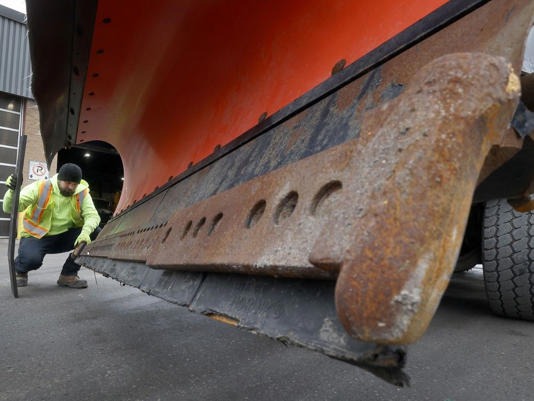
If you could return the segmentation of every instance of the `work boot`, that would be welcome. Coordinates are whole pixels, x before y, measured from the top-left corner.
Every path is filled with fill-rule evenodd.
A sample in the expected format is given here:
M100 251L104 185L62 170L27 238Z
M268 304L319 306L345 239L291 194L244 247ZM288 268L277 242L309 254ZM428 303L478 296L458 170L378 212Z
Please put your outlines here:
M76 275L69 276L61 275L60 274L57 284L60 286L79 289L80 288L87 288L87 282L86 280L82 280Z
M24 287L28 285L28 274L26 273L16 273L16 281L17 287Z

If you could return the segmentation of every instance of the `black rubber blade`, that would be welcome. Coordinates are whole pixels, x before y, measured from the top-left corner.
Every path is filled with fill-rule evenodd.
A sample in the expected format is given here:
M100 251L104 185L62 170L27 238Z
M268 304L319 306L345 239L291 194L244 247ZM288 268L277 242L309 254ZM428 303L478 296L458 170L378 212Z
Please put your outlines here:
M230 274L172 271L152 269L143 263L87 256L80 256L75 261L122 283L136 287L149 294L188 308L192 312L198 313L289 345L294 345L309 349L362 368L390 383L399 386L409 386L409 377L403 370L406 360L406 348L401 346L382 346L358 341L348 335L337 318L334 302L334 281L318 280L286 279Z

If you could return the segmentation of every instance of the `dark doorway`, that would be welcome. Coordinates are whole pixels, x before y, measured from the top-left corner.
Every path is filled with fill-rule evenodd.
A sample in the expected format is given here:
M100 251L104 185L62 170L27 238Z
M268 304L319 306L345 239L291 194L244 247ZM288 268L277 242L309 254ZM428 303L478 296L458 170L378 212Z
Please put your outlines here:
M81 167L83 174L83 179L89 183L90 193L101 218L101 227L109 220L116 208L122 189L124 172L121 157L114 147L104 142L98 141L92 141L59 151L58 156L58 170L64 163L75 163Z

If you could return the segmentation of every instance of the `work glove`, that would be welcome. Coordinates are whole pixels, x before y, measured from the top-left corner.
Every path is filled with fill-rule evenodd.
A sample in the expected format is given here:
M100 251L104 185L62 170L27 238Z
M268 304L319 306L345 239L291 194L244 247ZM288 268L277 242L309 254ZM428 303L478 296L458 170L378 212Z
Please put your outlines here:
M91 243L90 235L83 232L77 237L76 241L75 239L74 247L76 247L83 242L84 242L87 244Z
M5 184L9 189L14 190L15 190L17 184L17 180L15 175L13 174L11 174L7 179L5 183Z

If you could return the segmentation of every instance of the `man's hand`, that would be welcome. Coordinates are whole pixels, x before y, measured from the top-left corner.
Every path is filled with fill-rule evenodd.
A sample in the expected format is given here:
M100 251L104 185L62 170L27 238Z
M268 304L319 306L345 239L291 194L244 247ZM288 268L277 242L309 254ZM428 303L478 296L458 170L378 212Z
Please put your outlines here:
M6 179L5 185L10 189L13 190L15 190L17 183L16 175L12 174Z
M79 245L80 243L84 242L87 244L91 243L91 240L89 235L83 232L77 237L77 238L74 244L75 247Z

